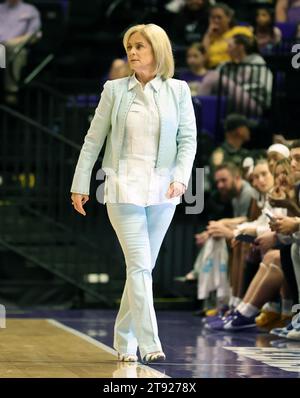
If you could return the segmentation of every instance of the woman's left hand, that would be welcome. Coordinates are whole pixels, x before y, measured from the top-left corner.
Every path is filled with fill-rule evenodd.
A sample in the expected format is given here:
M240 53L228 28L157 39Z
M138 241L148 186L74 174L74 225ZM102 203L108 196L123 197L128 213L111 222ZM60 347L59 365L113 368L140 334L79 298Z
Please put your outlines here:
M167 198L171 198L175 197L180 196L185 193L186 189L186 186L182 183L175 181L171 183L168 190L166 194Z

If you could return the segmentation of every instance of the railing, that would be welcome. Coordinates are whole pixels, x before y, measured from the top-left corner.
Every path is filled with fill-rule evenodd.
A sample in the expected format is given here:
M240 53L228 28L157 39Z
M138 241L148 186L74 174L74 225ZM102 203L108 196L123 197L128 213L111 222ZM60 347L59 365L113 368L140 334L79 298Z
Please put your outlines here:
M22 108L25 114L38 122L42 125L47 127L52 131L58 133L81 146L84 135L88 128L90 121L100 96L85 94L84 92L81 97L77 95L66 95L41 82L34 82L24 89L22 97Z
M70 186L80 147L67 138L16 112L4 106L0 106L0 128L1 134L0 157L0 173L1 177L0 194L1 199L0 214L0 244L22 255L96 297L100 301L107 304L107 299L101 292L101 286L88 284L87 278L90 273L106 274L116 262L114 242L109 245L106 240L109 227L99 212L100 205L95 201L91 201L86 204L87 216L84 217L75 212L71 204ZM91 183L91 189L92 195L96 188L95 183ZM93 174L92 182L96 181Z
M221 98L226 95L227 99L227 113L235 112L244 114L249 117L253 117L257 118L263 115L265 110L270 108L271 104L273 81L273 75L266 65L260 64L250 64L242 63L238 64L234 63L226 63L221 67L218 85L218 97Z

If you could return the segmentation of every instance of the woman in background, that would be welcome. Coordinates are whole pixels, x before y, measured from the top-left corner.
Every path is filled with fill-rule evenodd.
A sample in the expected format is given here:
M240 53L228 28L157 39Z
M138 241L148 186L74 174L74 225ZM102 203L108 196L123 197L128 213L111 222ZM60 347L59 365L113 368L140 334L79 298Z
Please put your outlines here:
M188 47L186 54L186 63L189 69L183 71L179 74L179 78L186 81L190 87L192 96L198 95L198 91L199 85L207 72L206 65L206 53L205 49L203 45L199 43L194 43Z
M268 50L281 41L282 35L280 29L274 25L274 14L272 10L265 8L259 8L256 13L256 17L254 29L254 34L256 37L257 45L260 53L263 53Z
M210 70L215 68L220 64L231 60L228 51L228 40L236 35L244 35L250 38L253 38L253 33L250 27L244 26L239 26L235 25L234 16L234 10L224 3L217 3L211 7L209 21L209 26L202 43L207 51L208 67Z

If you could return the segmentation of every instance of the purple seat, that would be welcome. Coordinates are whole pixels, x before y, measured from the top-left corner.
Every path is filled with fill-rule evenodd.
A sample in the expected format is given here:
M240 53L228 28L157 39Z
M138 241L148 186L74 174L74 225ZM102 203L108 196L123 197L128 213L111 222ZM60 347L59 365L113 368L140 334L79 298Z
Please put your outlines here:
M225 116L226 106L226 97L221 97L220 101L220 105L219 114L217 115L218 107L218 97L213 95L209 96L196 96L195 98L199 99L202 105L201 109L202 113L201 117L202 123L202 129L207 131L211 137L216 138L216 133L218 128L217 123L217 117L222 120Z
M278 22L274 25L277 27L281 30L283 39L292 39L294 38L296 34L297 24L289 22L282 22L280 23Z

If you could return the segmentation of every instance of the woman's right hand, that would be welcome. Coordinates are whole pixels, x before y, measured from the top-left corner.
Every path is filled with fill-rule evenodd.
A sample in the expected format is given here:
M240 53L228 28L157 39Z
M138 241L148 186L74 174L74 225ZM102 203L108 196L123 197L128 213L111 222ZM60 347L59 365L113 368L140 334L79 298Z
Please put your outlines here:
M85 216L86 214L85 209L84 211L83 206L89 199L89 195L76 193L72 193L71 198L74 209L81 214Z

